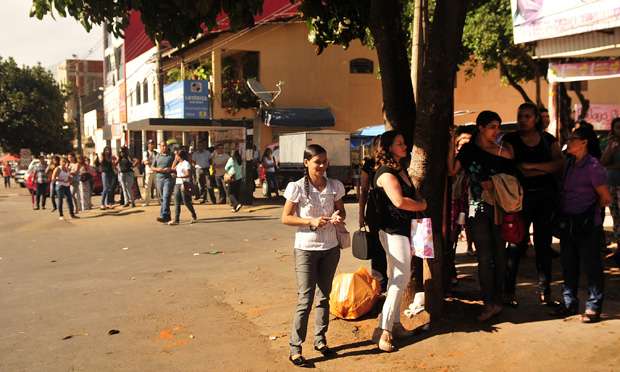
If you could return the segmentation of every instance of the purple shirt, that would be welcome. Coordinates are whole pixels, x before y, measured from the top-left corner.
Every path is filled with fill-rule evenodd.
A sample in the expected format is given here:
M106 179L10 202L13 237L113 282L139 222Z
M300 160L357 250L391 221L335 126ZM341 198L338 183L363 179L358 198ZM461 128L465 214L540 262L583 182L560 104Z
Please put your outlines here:
M607 172L597 159L587 154L581 161L576 163L567 170L565 175L561 203L561 210L567 214L579 214L584 212L594 204L598 202L598 195L595 188L607 184ZM601 217L600 208L596 208L595 217L595 224L598 225L602 224Z

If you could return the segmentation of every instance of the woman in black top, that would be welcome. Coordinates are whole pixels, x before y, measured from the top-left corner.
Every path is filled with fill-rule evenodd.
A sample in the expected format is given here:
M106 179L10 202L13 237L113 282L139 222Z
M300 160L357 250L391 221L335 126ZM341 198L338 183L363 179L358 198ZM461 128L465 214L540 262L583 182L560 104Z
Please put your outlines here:
M516 171L513 161L513 152L510 144L496 143L500 130L501 119L497 113L490 111L483 111L477 116L476 123L478 132L473 140L463 146L456 157L453 148L455 141L451 141L451 148L448 154L448 166L449 172L453 177L463 168L469 179L470 194L469 199L469 220L471 233L477 252L479 279L483 301L485 305L482 313L477 317L481 321L485 321L502 312L503 288L505 276L505 242L501 239L500 226L495 223L494 212L494 207L483 200L482 196L483 190L492 190L493 186L491 177L497 174L503 173L515 175Z
M541 117L536 106L530 103L523 103L518 110L518 132L506 134L503 140L512 145L514 152L514 159L523 176L520 180L524 191L522 215L528 233L530 224L533 224L534 232L533 236L536 255L536 266L538 274L538 282L539 300L541 304L552 304L550 297L550 289L552 266L552 226L551 222L553 214L557 207L558 186L555 174L562 170L563 160L559 144L555 137L544 131ZM516 279L518 272L520 258L527 247L529 236L529 232L521 243L509 246L505 289L506 295L505 302L514 306L518 304L515 295Z
M102 187L103 185L101 207L102 210L112 208L114 203L114 189L115 181L114 162L110 146L106 146L103 150L101 159Z
M127 208L130 204L132 208L135 207L135 203L132 190L133 188L134 180L133 163L129 156L127 147L122 147L119 154L119 164L121 185L124 197L125 204L123 206Z
M376 173L373 181L375 188L377 200L377 212L382 218L376 223L379 230L379 237L387 256L388 287L380 321L380 327L383 331L379 343L379 349L389 352L394 351L392 343L392 332L401 329L393 327L400 322L400 303L411 277L411 267L412 253L410 239L411 221L415 216L415 212L425 211L427 205L425 200L416 200L417 193L405 169L401 166L400 161L407 156L407 148L403 137L398 131L388 131L381 136L379 148L375 156L375 164Z
M364 159L364 163L361 170L359 203L359 228L367 226L373 243L370 248L369 256L370 255L372 275L379 280L383 293L387 288L387 264L386 255L379 241L378 236L377 219L382 218L376 214L376 206L373 196L374 190L373 183L375 172L375 165L374 154L379 146L380 136L376 136L373 140L372 144L371 153L373 157Z

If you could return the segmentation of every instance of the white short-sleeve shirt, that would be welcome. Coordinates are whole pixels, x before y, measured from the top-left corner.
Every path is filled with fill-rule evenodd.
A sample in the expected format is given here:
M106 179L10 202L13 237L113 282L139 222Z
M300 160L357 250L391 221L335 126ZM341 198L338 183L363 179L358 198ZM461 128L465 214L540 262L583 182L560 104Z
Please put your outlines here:
M315 218L323 216L331 217L335 210L335 202L341 199L345 194L344 186L340 181L327 178L327 184L323 191L319 191L310 183L308 183L309 195L306 195L305 188L305 177L299 180L288 184L283 196L288 200L297 204L297 215L302 218ZM338 246L337 236L335 226L330 223L314 231L310 230L308 226L299 227L295 235L295 241L294 248L302 250L317 251L328 250Z
M175 184L180 185L182 185L184 181L185 182L189 182L190 180L191 179L187 177L183 179L185 170L190 171L191 167L188 161L184 160L176 165L176 175L177 175L176 179Z

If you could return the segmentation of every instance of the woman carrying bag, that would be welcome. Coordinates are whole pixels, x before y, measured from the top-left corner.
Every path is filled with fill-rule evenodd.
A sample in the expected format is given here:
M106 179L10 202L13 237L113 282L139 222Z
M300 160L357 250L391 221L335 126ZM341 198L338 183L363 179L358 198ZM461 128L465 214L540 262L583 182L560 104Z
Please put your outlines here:
M238 212L242 208L242 204L240 202L240 195L244 174L243 175L242 158L238 151L233 151L232 157L230 157L225 166L225 174L224 179L227 186L233 213Z
M294 255L298 292L298 297L289 344L290 348L289 360L296 366L305 367L312 366L302 355L302 345L306 337L308 319L317 287L318 291L316 299L318 303L315 308L316 317L314 339L314 348L326 357L335 354L327 345L326 335L329 321L329 298L333 280L340 256L340 246L336 227L343 224L346 216L343 200L345 193L344 186L340 181L326 177L328 162L326 149L313 143L304 150L305 176L297 181L289 183L284 194L286 201L282 214L282 224L298 227L295 237Z
M588 150L589 144L597 136L591 128L582 127L572 132L568 140L567 152L570 156L565 173L560 202L560 210L562 217L559 222L560 234L561 258L563 269L563 305L557 308L555 315L565 317L578 314L579 308L578 292L581 263L587 277L587 285L588 297L581 320L585 323L599 322L603 302L604 276L601 249L603 242L603 220L601 209L609 205L612 200L607 183L606 170Z
M387 273L388 277L387 294L383 307L380 322L382 333L378 343L379 349L388 352L396 351L393 345L393 331L400 332L400 307L403 295L411 278L412 246L410 241L412 220L416 217L416 212L426 211L427 205L425 200L417 198L417 193L406 171L400 162L407 156L407 148L403 135L396 131L388 131L381 135L379 146L375 158L375 163L376 172L373 183L377 194L377 205L383 206L382 217L378 224L380 241L387 255Z

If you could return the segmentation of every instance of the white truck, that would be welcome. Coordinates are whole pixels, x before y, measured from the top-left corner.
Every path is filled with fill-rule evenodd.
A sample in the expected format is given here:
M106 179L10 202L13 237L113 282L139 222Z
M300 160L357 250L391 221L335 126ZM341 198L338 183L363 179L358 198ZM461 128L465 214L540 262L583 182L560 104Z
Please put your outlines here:
M331 130L322 130L320 131L312 131L284 134L279 136L279 170L278 181L280 186L284 187L290 182L303 177L304 173L303 156L305 148L311 144L316 144L320 145L326 149L329 161L329 166L327 172L328 177L340 180L344 185L347 192L353 188L353 172L351 164L351 156L350 133Z

